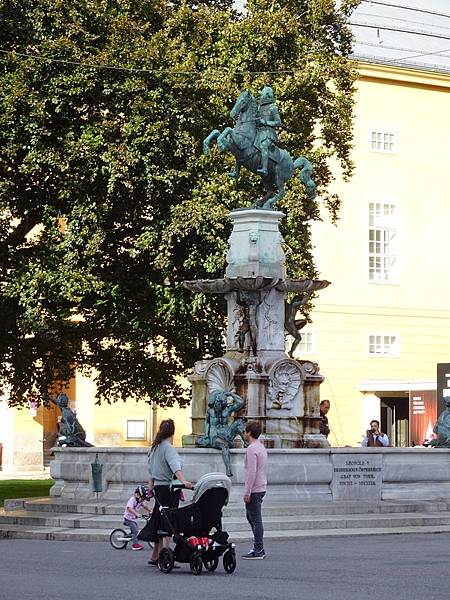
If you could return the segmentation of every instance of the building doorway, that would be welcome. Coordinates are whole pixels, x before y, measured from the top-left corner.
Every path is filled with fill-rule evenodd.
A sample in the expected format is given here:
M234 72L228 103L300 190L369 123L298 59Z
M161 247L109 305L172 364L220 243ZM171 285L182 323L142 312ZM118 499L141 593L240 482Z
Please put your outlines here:
M395 447L410 447L422 444L425 439L429 439L432 434L432 430L439 413L435 381L417 381L367 380L360 383L360 391L369 396L367 406L370 410L369 416L376 414L379 408L380 429L389 436L390 446Z
M380 396L381 412L381 420L380 427L383 432L387 433L390 441L390 446L399 447L407 447L410 445L409 434L409 396L402 395L401 397L391 396Z

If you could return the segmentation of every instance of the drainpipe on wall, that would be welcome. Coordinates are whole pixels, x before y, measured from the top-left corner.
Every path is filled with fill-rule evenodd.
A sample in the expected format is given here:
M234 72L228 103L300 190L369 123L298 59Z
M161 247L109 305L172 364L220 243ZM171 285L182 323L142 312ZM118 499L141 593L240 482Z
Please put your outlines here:
M150 406L150 445L152 444L157 432L157 404L153 401L151 401Z

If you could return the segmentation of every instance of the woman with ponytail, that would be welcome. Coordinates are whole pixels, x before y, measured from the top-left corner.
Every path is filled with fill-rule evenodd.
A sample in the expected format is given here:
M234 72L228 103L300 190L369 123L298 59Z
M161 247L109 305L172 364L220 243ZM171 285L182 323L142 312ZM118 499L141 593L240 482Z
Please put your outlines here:
M175 431L175 425L172 419L162 420L150 450L148 465L150 476L149 484L154 492L155 504L150 521L138 536L140 540L153 542L153 549L148 565L157 566L159 552L163 545L168 545L170 538L163 538L162 543L156 532L161 528L161 517L159 507L163 506L171 508L178 508L180 497L180 490L171 491L169 485L175 477L189 489L193 487L191 482L187 481L184 475L180 458L172 444Z

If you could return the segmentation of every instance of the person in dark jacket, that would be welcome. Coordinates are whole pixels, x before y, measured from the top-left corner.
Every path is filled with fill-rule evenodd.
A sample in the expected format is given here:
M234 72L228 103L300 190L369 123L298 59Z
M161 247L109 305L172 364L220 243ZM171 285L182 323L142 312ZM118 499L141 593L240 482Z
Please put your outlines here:
M319 427L320 433L328 437L330 430L328 422L327 414L330 408L330 400L325 399L320 402L320 418Z

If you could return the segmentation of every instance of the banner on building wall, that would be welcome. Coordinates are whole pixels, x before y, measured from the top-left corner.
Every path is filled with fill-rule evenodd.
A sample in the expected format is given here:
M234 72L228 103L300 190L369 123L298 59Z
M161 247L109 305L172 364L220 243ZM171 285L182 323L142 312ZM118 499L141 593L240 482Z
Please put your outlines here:
M446 396L450 396L450 363L437 363L437 393L438 415L445 409L445 404L443 398Z
M411 445L421 445L424 441L432 438L434 425L437 419L438 413L437 406L436 391L409 391L409 421Z

